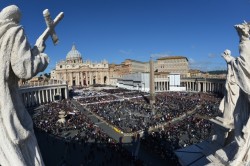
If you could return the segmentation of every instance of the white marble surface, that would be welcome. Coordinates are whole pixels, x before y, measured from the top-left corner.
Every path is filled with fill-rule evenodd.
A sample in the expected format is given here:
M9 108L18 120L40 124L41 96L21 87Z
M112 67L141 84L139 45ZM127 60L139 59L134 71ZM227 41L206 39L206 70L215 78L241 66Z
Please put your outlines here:
M30 79L38 73L44 71L48 64L48 58L46 54L42 53L44 50L44 40L38 40L35 46L32 49L26 38L23 27L19 25L19 22L21 17L21 13L18 7L14 5L12 5L3 9L0 13L0 66L1 64L0 73L0 134L0 165L5 166L36 166L44 165L34 133L32 120L24 106L18 90L18 79Z
M228 94L232 93L231 97L232 98L228 100L228 104L234 105L227 110L229 111L233 111L234 127L235 138L234 141L238 144L238 149L236 153L233 158L228 160L229 164L234 166L241 165L245 165L250 162L250 157L248 157L249 149L250 145L249 144L250 139L249 135L250 125L249 119L250 111L250 102L249 98L250 94L250 41L249 39L250 35L249 33L250 29L250 25L245 22L241 24L235 25L235 28L239 36L240 41L239 44L239 57L235 58L231 56L231 52L227 49L224 53L223 56L229 66L228 71L231 75L227 79L227 83L233 82L233 88L231 89L229 88L227 92ZM234 149L232 148L227 151L229 152ZM237 88L238 85L239 91Z

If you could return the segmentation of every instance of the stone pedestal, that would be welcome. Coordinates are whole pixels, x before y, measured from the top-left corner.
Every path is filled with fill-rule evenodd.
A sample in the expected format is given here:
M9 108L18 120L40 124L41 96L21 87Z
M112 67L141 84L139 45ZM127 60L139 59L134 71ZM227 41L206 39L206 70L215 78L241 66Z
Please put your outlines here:
M214 136L213 134L212 141L214 142L222 147L223 147L227 144L231 142L232 142L233 138L233 125L229 124L228 125L224 119L220 117L216 117L215 119L210 119L210 123L211 122L213 123L213 127L212 129Z

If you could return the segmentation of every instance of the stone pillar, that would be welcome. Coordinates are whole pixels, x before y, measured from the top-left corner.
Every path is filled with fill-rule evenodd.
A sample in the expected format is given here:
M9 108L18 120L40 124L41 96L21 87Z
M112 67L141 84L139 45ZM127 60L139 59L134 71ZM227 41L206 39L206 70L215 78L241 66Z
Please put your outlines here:
M150 104L154 104L155 102L155 92L154 77L154 63L152 59L150 61Z
M108 80L107 85L110 85L110 78L108 72L106 72L107 80L107 82Z
M100 76L101 80L100 78L100 84L104 84L103 71L100 72Z
M73 86L73 74L74 73L70 72L70 78L69 85L72 86Z
M89 75L89 72L85 72L86 82L87 87L89 84L88 85L89 77L88 79Z
M84 79L83 72L80 72L81 80L81 84L83 87Z
M41 93L42 92L38 91L38 102L40 106L42 104L41 99Z
M48 104L49 100L49 97L48 90L45 90L46 94L46 101Z
M92 85L92 80L93 82L92 77L92 72L89 72L89 85Z
M68 87L66 85L65 90L65 99L68 99Z
M207 86L206 85L206 80L203 84L203 92L204 92L208 91L206 90Z
M79 86L79 85L80 80L79 82L80 77L79 74L81 73L77 72L76 75L76 85Z
M44 89L43 91L42 89L42 103L46 103L45 102Z
M52 89L50 87L49 92L49 98L50 98L49 102L52 102L53 101L52 96Z

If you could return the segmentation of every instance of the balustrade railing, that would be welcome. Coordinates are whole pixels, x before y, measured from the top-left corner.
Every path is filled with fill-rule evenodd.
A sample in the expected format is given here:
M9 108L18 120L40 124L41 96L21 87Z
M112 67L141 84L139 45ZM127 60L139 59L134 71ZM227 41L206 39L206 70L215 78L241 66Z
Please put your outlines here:
M20 88L35 87L42 86L55 85L59 85L66 84L66 81L62 80L48 80L50 81L45 81L31 82L24 83L19 85Z

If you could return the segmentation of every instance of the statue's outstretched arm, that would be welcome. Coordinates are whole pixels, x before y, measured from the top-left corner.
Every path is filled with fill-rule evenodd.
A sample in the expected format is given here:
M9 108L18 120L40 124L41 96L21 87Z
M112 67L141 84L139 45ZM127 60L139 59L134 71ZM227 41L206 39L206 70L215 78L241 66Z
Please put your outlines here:
M44 41L40 40L37 41L37 46L35 46L31 49L30 45L24 33L23 29L19 29L17 33L15 38L15 42L12 50L11 57L11 62L12 68L16 76L23 79L29 79L36 75L36 74L45 70L49 62L49 58L46 54L42 53L45 48Z
M236 59L232 56L231 55L231 51L227 49L226 49L221 56L224 58L227 63L229 63L234 60Z

